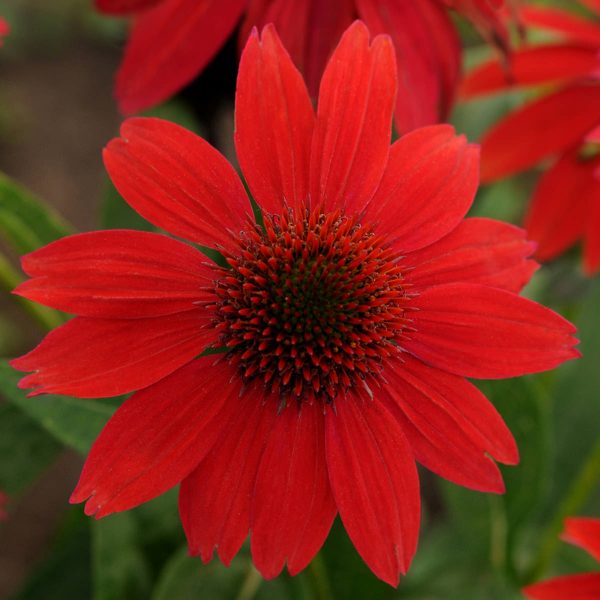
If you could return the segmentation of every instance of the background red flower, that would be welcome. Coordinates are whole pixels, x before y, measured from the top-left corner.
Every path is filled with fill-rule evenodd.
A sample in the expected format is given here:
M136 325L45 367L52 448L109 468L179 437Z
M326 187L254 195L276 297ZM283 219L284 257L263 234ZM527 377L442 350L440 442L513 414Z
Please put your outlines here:
M446 7L461 11L474 22L487 38L507 50L508 35L501 13L503 0L327 0L147 0L96 0L97 7L106 13L136 15L121 69L117 77L116 95L123 113L134 113L167 99L198 75L229 37L244 14L239 39L242 47L252 28L274 23L288 51L305 76L310 94L316 96L325 65L344 30L357 18L361 18L373 33L388 33L393 40L397 56L399 91L396 101L395 121L399 132L406 132L418 127L443 121L447 117L453 102L460 72L461 50L459 38Z
M2 38L9 34L10 29L8 23L1 17L0 18L0 46L2 46L4 40Z
M538 243L537 255L542 261L555 258L579 240L583 241L584 269L590 275L600 270L600 151L597 145L600 120L600 26L597 22L560 9L529 6L522 9L521 19L524 24L549 30L561 36L558 42L527 46L512 53L510 69L494 61L486 63L471 72L461 88L465 97L504 90L511 86L550 85L550 91L515 111L494 126L482 139L482 181L489 182L525 170L547 158L552 158L554 162L538 181L525 221L528 235ZM583 4L600 15L598 3L581 0Z
M523 593L532 600L595 600L600 598L600 573L587 573L585 574L571 575L553 578L524 588ZM600 519L580 517L576 518L571 517L565 520L565 529L562 538L566 541L587 550L595 559L600 560Z

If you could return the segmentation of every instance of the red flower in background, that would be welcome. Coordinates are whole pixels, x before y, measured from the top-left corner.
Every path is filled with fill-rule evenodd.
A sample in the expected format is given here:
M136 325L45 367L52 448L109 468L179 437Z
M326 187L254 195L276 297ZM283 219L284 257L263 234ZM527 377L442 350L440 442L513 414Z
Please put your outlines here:
M5 520L8 516L7 512L6 511L6 506L8 502L8 497L4 492L0 490L0 520Z
M6 36L10 32L10 28L7 22L1 17L0 18L0 48L3 44L3 37Z
M117 77L116 94L121 110L126 113L134 113L167 99L198 75L229 37L245 12L239 40L244 44L252 28L274 23L288 51L305 76L311 96L316 96L324 67L342 32L357 18L361 18L373 33L387 33L392 37L398 58L400 92L397 97L396 124L400 133L444 120L452 105L460 71L461 56L460 39L445 8L455 8L473 20L487 37L506 48L507 32L498 12L505 0L317 0L95 0L100 11L116 14L133 14L135 19L123 62Z
M581 574L558 577L526 587L523 591L526 597L532 600L600 600L600 573ZM562 537L565 541L578 546L588 551L595 559L600 560L600 518L579 518L566 518L565 523L565 530Z
M180 511L191 552L208 562L215 552L228 565L251 530L251 550L256 567L267 578L276 576L286 564L293 575L305 567L321 547L337 512L360 555L378 577L393 585L408 568L417 545L420 505L416 460L443 477L479 491L502 492L505 486L495 460L512 465L519 460L515 441L496 410L466 378L503 378L550 369L578 355L573 326L550 310L517 295L537 267L528 257L533 249L519 228L487 219L464 219L478 187L478 150L446 125L426 127L408 134L389 147L397 81L393 45L387 36L377 36L370 46L366 26L357 22L345 33L325 71L315 115L307 88L271 26L251 35L241 58L236 99L236 150L250 191L262 210L264 226L255 225L245 188L232 166L206 142L179 126L157 119L129 119L105 151L105 164L113 182L132 207L156 226L182 238L220 250L229 267L213 265L193 246L161 234L119 230L80 234L59 240L23 258L23 269L33 278L16 288L21 296L79 315L48 335L35 350L11 363L20 370L33 372L19 383L34 392L99 397L135 392L116 412L93 446L71 501L87 501L85 513L98 517L131 508L180 484ZM227 349L220 357L199 355L208 347Z
M477 69L464 81L463 92L466 97L502 90L510 86L552 85L550 92L518 109L493 127L482 140L482 180L487 183L524 170L551 156L555 161L541 178L536 188L525 222L529 238L538 242L537 257L544 261L556 257L579 240L583 240L584 268L590 275L600 270L600 139L600 24L558 9L529 7L522 10L521 19L524 23L548 29L560 34L564 39L558 42L526 47L513 53L510 74L497 62L488 62ZM596 0L580 1L600 16L600 2Z

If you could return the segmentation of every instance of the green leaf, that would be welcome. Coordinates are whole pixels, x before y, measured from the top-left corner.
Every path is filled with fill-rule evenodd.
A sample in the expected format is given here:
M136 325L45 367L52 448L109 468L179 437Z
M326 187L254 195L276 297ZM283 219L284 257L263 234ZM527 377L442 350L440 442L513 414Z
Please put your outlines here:
M475 200L469 213L469 217L485 217L513 223L521 224L523 215L530 199L534 181L530 174L509 178L481 188Z
M551 512L566 494L570 485L598 441L598 429L597 425L600 421L600 404L598 392L600 388L600 343L600 309L600 279L596 278L581 306L581 313L575 321L581 343L579 347L584 357L561 366L557 374L557 381L552 394L553 409L552 414L553 435L555 442L555 452L553 458L552 487L548 496L548 508Z
M165 563L169 561L175 551L185 543L185 537L179 520L177 500L177 489L173 489L168 492L127 512L114 514L97 521L91 521L93 562L93 600L111 600L115 598L127 598L127 600L145 600L151 596L151 591Z
M514 534L519 525L534 511L541 501L548 482L548 463L550 443L549 436L549 423L541 395L542 391L535 378L523 377L498 381L479 382L478 386L496 407L504 419L515 438L520 452L520 461L518 465L502 468L506 488L506 492L502 497L505 506L510 534Z
M438 479L438 483L442 492L445 506L448 511L450 520L461 544L466 544L474 557L482 557L484 561L489 562L491 538L490 534L491 510L489 494L468 489L443 479Z
M128 512L111 515L98 521L92 521L93 584L93 600L112 600L116 598L126 598L130 600L145 600L149 596L151 585L151 577L148 565L139 545L140 534L136 520L133 514Z
M551 484L545 496L544 532L535 536L536 555L525 575L527 581L535 580L545 573L552 563L560 546L559 536L565 517L581 514L596 514L600 488L600 443L596 424L600 422L600 404L597 399L600 386L600 346L597 341L600 337L600 281L596 279L583 303L581 312L576 321L581 342L582 359L565 364L559 369L557 381L552 392L552 435L554 442L554 452L551 457Z
M4 303L0 316L0 357L7 356L15 356L21 354L23 350L25 342L24 337L29 338L31 333L33 343L35 333L31 331L24 332L24 324L19 314L19 309L8 305L8 303ZM2 259L0 256L0 271L2 268Z
M199 599L216 600L306 600L319 599L319 595L312 592L306 571L293 578L284 573L274 580L265 581L254 568L245 549L226 567L215 558L208 565L203 565L199 558L189 556L187 548L183 547L175 553L162 572L153 594L150 600L195 600Z
M441 522L437 518L435 524L430 527L425 526L422 531L418 551L406 576L401 579L399 589L393 597L400 599L429 600L523 600L518 587L512 584L500 573L492 569L488 554L475 547L458 532L452 521Z
M28 253L55 240L71 233L72 229L58 214L4 174L0 173L0 240L19 255ZM61 324L64 318L57 312L21 298L17 301L22 304L26 310L46 328L50 329ZM8 290L12 290L22 279L21 274L15 269L7 258L0 254L0 285Z
M532 517L539 512L549 485L550 459L550 421L539 377L532 377L485 383L484 390L500 411L516 440L520 451L520 462L517 466L502 468L507 492L501 498L504 511L506 531L505 537L506 553L502 565L515 580L519 580L519 554Z
M9 494L14 495L20 492L37 478L42 471L55 459L61 447L54 439L32 419L11 404L3 402L0 406L0 457L4 457L0 462L0 488Z
M531 92L516 88L511 90L505 90L501 93L484 95L458 103L454 106L451 116L450 121L455 127L458 133L464 133L471 142L479 140L494 124L511 111L522 105ZM489 47L484 46L480 46L465 50L465 60L470 67L478 64L490 57Z
M175 597L179 600L194 600L198 598L209 598L213 600L235 599L238 591L242 586L245 578L249 571L248 565L244 565L242 561L234 560L228 569L216 560L204 566L198 558L190 557L186 548L181 548L167 564L152 595L152 600L171 600Z
M133 510L138 526L140 541L150 556L152 564L156 565L167 560L175 550L185 543L185 538L179 517L178 504L178 488L174 488L149 501L144 503Z
M65 320L63 314L59 312L21 297L16 296L12 296L22 307L46 329L49 330L61 325ZM22 281L23 277L1 253L0 256L0 286L10 292ZM19 336L6 338L2 341L9 346L11 342L19 339ZM11 348L9 351L0 353L1 355L13 353Z
M107 180L100 220L102 229L129 229L145 231L156 231L157 229L129 206L119 193L111 182Z
M72 233L72 228L53 210L5 175L0 173L0 236L19 254L25 254L66 235Z
M114 409L96 400L81 400L67 397L52 395L46 395L38 397L27 398L25 392L16 387L21 375L11 368L6 361L0 361L0 386L5 396L11 403L40 424L58 440L83 454L87 453L90 447L112 414Z
M517 378L501 381L478 382L478 386L497 408L515 437L520 450L520 463L516 466L502 468L507 493L501 495L487 494L468 490L447 482L442 482L441 487L456 535L472 551L471 570L503 573L514 582L518 577L515 564L523 526L528 523L528 519L542 504L548 481L549 440L547 414L540 395L540 388L535 378Z
M369 598L369 600L383 600L393 597L393 588L377 579L357 553L338 516L321 552L332 586L335 590L334 597L339 599L350 598Z

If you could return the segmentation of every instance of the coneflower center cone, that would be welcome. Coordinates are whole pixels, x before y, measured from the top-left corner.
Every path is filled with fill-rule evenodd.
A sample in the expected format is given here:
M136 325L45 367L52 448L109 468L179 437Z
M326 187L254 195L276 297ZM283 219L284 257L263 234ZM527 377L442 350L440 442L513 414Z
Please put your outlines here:
M221 342L228 350L230 359L236 361L245 380L259 378L284 401L292 399L331 402L354 385L366 385L367 376L379 375L383 358L398 352L398 343L407 327L406 311L408 300L399 263L400 255L368 226L360 224L355 217L343 215L340 211L330 212L288 209L280 215L264 215L264 226L252 225L240 235L238 249L224 256L232 269L221 269L216 284L216 327L220 330Z

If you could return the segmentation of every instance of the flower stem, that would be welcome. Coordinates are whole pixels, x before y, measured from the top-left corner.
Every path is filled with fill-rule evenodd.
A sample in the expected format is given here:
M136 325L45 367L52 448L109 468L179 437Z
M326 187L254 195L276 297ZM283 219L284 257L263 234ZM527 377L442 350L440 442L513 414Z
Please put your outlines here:
M263 580L260 574L251 563L249 563L248 570L238 594L235 600L252 600L255 596Z
M600 439L594 446L583 466L574 480L567 494L563 500L542 537L541 550L525 578L525 583L529 583L540 578L552 562L560 541L558 536L562 529L565 518L576 514L581 508L597 484L600 477Z
M15 297L24 309L46 330L50 330L62 324L64 321L57 312L19 297ZM4 256L0 255L0 286L10 292L22 281L21 277Z
M506 567L507 544L507 529L506 514L502 497L489 494L490 510L490 525L491 531L490 556L492 565L498 570L502 570Z
M310 563L309 568L309 572L311 576L315 593L315 597L319 600L332 600L334 599L325 564L320 554L317 554Z

